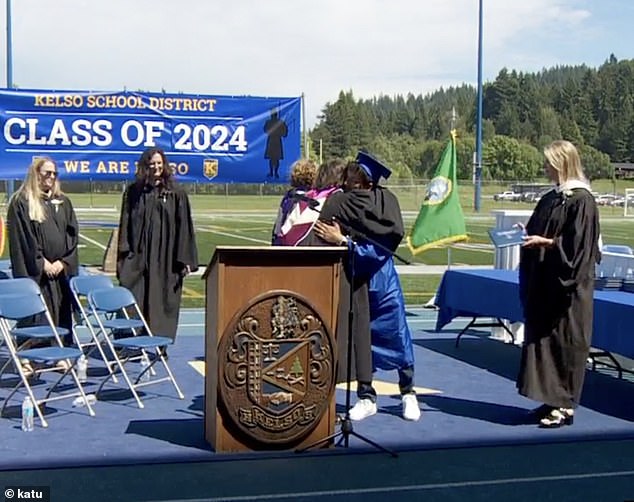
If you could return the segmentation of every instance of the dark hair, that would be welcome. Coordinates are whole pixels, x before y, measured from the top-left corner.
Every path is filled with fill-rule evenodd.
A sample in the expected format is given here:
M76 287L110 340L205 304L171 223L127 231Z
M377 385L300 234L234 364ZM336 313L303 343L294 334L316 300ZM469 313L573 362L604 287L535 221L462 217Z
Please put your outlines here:
M172 188L175 182L172 169L162 148L152 147L143 152L138 162L136 173L136 183L141 186L149 185L153 185L154 178L152 169L150 169L149 165L153 156L158 153L162 157L163 163L163 170L159 176L162 182L162 186L169 190Z
M346 165L342 159L334 159L319 166L313 186L313 188L320 190L330 187L343 185L343 176Z
M365 171L363 169L360 164L354 161L350 161L346 165L343 176L344 189L349 190L354 188L367 189L372 188L372 181Z

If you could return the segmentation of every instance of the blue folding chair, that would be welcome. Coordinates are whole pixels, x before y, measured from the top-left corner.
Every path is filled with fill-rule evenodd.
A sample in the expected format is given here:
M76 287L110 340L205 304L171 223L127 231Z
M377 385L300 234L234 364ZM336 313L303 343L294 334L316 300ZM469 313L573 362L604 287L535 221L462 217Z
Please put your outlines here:
M41 411L41 405L62 399L74 397L81 397L91 416L95 415L75 371L75 365L82 352L75 348L64 347L61 338L61 329L55 326L38 286L35 282L26 278L0 280L0 329L12 361L20 378L18 383L4 401L0 414L4 414L4 410L14 394L23 386L30 397L43 427L49 426ZM49 387L45 397L36 398L30 379L49 373L59 371L61 362L64 363L62 375ZM27 348L29 343L18 345L16 341L17 336L41 340L46 338L52 345L47 347ZM37 315L46 321L46 325L15 328L15 323L32 318ZM71 376L75 386L72 392L60 392L53 395L59 385L67 375ZM27 361L31 367L27 374L22 363Z
M71 333L68 329L60 327L51 328L45 317L44 311L42 311L37 315L43 324L20 327L13 327L12 332L16 337L20 337L23 341L20 345L20 349L26 348L36 343L53 339L56 335L63 337ZM45 308L46 306L38 284L30 278L15 278L0 281L0 295L34 295L40 298ZM46 307L46 314L48 314L48 310Z
M43 313L39 313L39 325L32 325L21 327L13 327L10 332L15 336L16 350L25 350L32 346L50 342L57 335L63 337L71 333L67 328L58 327L54 330L49 326ZM36 295L41 296L40 289L36 282L29 278L15 278L15 279L0 280L0 295ZM10 357L0 369L0 375L4 374L8 366L13 363Z
M106 289L114 287L111 279L104 275L91 274L71 277L69 281L69 286L74 298L76 307L73 325L73 334L76 346L84 353L86 357L89 357L93 351L97 350L113 380L116 384L117 380L112 367L117 363L109 358L104 350L103 346L107 344L106 339L107 335L101 331L100 326L93 314L87 303L88 294L92 291L98 289ZM84 327L88 332L90 336L90 341L82 340L81 332Z
M164 356L164 349L173 342L170 338L154 335L144 317L132 293L125 287L117 286L111 288L91 290L88 295L88 303L94 317L99 325L102 332L108 334L105 338L116 365L140 408L144 407L137 390L142 387L166 381L170 381L174 387L179 398L185 399ZM126 366L131 360L140 358L134 356L140 352L143 358L148 357L151 363L139 372L134 382L130 378ZM163 367L167 376L157 377L153 367L160 362ZM119 335L127 332L130 336L123 338L115 338L115 333ZM101 384L98 391L99 393L109 379L109 375ZM142 378L149 375L147 380ZM153 357L149 358L150 353Z

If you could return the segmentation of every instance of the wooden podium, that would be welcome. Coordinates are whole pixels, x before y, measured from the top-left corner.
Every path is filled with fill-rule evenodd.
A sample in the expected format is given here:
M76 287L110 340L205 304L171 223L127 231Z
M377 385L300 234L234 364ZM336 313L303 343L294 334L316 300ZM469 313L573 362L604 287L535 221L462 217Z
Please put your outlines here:
M305 446L334 433L336 416L334 391L337 355L335 335L343 260L347 252L346 247L242 247L218 246L203 277L206 282L205 338L205 438L217 452L286 449Z

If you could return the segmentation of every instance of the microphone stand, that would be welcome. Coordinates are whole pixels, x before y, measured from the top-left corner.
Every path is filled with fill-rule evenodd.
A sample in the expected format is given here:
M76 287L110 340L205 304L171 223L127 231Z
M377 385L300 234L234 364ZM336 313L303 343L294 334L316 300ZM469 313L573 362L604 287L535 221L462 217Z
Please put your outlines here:
M353 329L354 313L354 309L353 304L354 300L355 280L355 255L356 243L352 237L347 226L339 222L340 227L349 233L348 244L350 279L349 300L347 324L347 342L346 359L347 363L346 372L346 388L345 411L344 415L339 417L341 427L339 431L329 435L306 446L300 449L295 450L296 453L302 453L319 445L331 443L334 439L339 438L335 445L339 446L343 444L343 447L348 448L350 435L388 454L394 458L398 457L397 453L354 431L353 424L350 417L351 397ZM355 233L392 255L397 256L397 255L384 246L378 243L366 236L361 232L355 230ZM400 257L397 257L407 263L410 263Z

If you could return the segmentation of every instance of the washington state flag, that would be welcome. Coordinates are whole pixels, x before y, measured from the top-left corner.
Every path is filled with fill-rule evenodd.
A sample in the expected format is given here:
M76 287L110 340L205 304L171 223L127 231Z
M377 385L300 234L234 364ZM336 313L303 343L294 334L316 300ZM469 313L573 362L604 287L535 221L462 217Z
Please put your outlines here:
M460 203L456 178L456 137L455 130L452 130L450 140L442 155L440 162L432 179L427 186L425 196L415 223L407 239L408 246L413 254L417 254L428 249L468 239L463 213Z

